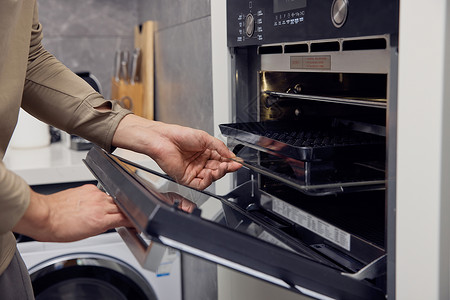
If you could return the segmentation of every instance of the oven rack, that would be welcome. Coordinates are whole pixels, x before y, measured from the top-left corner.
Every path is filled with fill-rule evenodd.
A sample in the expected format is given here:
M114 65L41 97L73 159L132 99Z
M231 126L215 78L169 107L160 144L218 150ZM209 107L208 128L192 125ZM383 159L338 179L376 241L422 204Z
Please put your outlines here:
M386 184L384 170L381 170L370 164L373 162L366 163L368 164L350 162L347 166L352 169L344 171L355 171L354 176L346 176L353 172L333 173L327 172L327 170L316 171L313 166L306 165L302 171L305 175L297 176L291 172L279 172L264 165L264 163L273 162L279 166L282 156L278 155L274 161L265 160L261 161L261 153L251 154L243 154L238 152L238 156L234 160L240 163L246 168L260 175L266 176L295 189L309 196L319 196L332 195L340 193L349 193L365 191L385 190ZM289 168L292 164L287 162L282 168L284 171L286 166ZM239 144L234 148L242 148L243 144ZM367 175L363 178L361 174Z
M233 151L237 156L236 160L249 169L259 174L269 177L303 192L309 195L322 195L371 190L385 189L384 153L386 137L346 128L334 128L334 121L320 119L315 121L307 120L303 122L289 122L275 121L223 124L219 125L223 135L228 138L229 145L234 147Z

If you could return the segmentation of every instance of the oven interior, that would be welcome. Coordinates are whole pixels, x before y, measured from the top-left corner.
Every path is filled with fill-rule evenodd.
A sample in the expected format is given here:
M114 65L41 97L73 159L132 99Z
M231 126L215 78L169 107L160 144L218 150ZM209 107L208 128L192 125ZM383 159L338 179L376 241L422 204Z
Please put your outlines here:
M266 61L272 56L278 61L283 54L260 54L258 47L234 48L234 57L236 66L235 99L235 123L220 125L222 134L228 138L228 144L244 167L237 174L237 192L229 194L229 200L237 204L262 223L279 233L278 240L292 248L298 247L311 253L321 261L359 280L366 280L384 290L386 283L386 123L389 82L389 72L351 71L273 69L269 70L261 66L262 55Z

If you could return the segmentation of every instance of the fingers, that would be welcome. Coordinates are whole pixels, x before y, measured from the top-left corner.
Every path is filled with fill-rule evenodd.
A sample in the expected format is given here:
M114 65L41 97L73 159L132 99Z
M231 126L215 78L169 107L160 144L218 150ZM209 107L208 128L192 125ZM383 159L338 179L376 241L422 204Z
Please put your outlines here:
M134 225L130 222L128 218L121 213L119 212L120 213L113 214L109 214L104 218L105 224L105 231L113 228L122 227L134 227Z
M227 161L229 162L225 162L226 166L226 172L234 172L241 168L242 166L242 164L237 161Z
M202 190L207 187L213 182L221 178L229 172L233 172L237 170L243 166L239 163L228 159L224 162L219 159L213 159L212 155L213 156L220 157L216 151L214 156L211 152L210 158L206 162L202 162L198 161L194 162L193 167L189 172L186 172L186 176L182 182L196 189Z
M216 161L212 160L210 160L205 164L205 169L210 169L214 171L216 171L216 173L214 173L214 180L218 179L225 175L226 173L235 171L242 167L242 164L239 163L235 161L229 160L225 162ZM217 172L217 176L216 178L216 174Z
M110 203L108 202L105 206L105 212L109 214L121 213L121 211L118 206L114 203Z
M217 152L221 157L226 158L231 158L235 157L235 154L231 151L226 146L223 142L218 139L211 136L210 135L211 141L208 148Z
M228 163L221 163L216 161L212 161L207 164L208 165L197 174L196 178L193 179L189 185L197 189L202 190L212 184L212 182L217 180L223 177L227 173L228 167Z
M212 169L202 169L191 181L187 183L187 185L193 188L198 190L202 190L209 186L213 181Z
M104 216L102 221L104 224L104 229L105 231L110 229L124 226L125 227L134 227L127 217L125 216L117 205L112 197L104 193L103 193L101 201L106 202L104 205Z
M210 177L207 177L203 178L195 178L194 181L193 179L189 185L191 187L198 190L203 190L209 186L212 182L212 178Z
M212 163L219 162L227 163L227 172L233 172L237 170L242 167L242 164L238 163L239 159L230 151L232 153L232 157L224 157L220 155L221 154L216 151L211 151L210 158L207 162L206 168L207 167L212 169L215 168L209 165L207 165Z
M114 228L122 226L130 227L134 226L131 223L122 212L113 199L114 198L100 190L95 186L93 185L86 185L81 188L84 188L87 194L79 196L85 198L81 201L87 206L86 209L88 210L83 213L88 219L92 217L97 218L98 226L104 231ZM97 226L96 224L91 226ZM84 216L79 216L82 218Z
M196 205L196 204L188 200L184 201L182 201L180 205L181 206L180 208L184 211L190 213L195 209Z

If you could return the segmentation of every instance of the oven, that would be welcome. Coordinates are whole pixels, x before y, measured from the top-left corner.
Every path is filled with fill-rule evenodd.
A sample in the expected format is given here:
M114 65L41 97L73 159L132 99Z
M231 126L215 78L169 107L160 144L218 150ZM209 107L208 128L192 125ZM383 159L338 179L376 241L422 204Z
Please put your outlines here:
M301 0L259 0L255 1L227 0L227 43L231 53L233 122L220 124L220 130L244 167L234 174L234 187L225 195L195 190L177 184L167 176L96 148L90 149L85 162L104 190L109 193L135 226L135 230L120 227L119 232L143 266L148 268L157 261L161 246L178 249L303 295L320 299L385 299L392 284L392 241L395 237L393 208L395 204L393 179L396 175L392 155L396 137L392 129L395 120L397 69L398 2L383 0L368 1L346 0L323 1Z

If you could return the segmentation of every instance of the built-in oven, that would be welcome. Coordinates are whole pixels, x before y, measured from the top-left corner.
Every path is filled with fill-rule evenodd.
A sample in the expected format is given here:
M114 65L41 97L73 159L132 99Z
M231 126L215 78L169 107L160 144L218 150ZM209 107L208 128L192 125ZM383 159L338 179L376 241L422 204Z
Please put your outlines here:
M119 232L144 266L152 264L152 255L159 252L160 245L176 248L310 297L322 299L382 299L387 297L390 281L391 242L394 237L392 209L395 204L391 153L395 136L391 129L395 111L396 91L398 1L326 0L259 0L255 1L227 0L228 45L232 55L233 85L233 123L220 125L221 133L228 138L228 144L244 167L235 174L235 186L226 196L198 191L177 184L166 176L95 148L91 149L85 161L103 189L111 195L135 226L135 230L120 228Z

